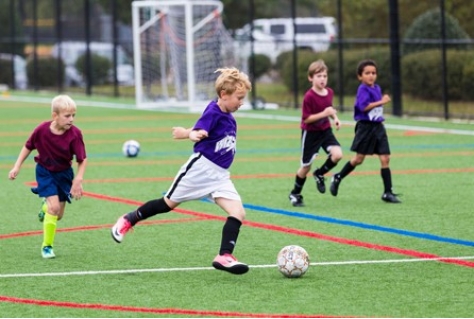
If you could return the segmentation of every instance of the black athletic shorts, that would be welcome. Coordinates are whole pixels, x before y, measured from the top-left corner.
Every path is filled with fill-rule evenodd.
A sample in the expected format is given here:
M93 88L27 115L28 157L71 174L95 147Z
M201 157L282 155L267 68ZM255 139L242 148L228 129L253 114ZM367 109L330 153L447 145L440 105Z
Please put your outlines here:
M390 155L390 150L388 138L384 124L382 122L362 121L357 121L355 128L355 136L350 150L359 154L370 155L376 154L379 155Z
M323 131L310 131L302 130L302 135L301 139L302 151L301 165L306 166L310 165L318 153L320 148L323 148L327 155L329 153L331 146L341 146L333 133L332 128L330 128Z

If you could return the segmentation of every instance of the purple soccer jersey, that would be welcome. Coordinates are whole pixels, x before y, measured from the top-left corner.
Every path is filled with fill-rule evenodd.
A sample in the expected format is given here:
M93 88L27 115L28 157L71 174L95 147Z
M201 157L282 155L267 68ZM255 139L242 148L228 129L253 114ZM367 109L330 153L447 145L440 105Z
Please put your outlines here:
M380 122L384 122L383 111L383 105L374 108L368 112L362 111L371 103L379 101L382 99L382 94L380 86L376 84L372 87L368 86L364 84L360 84L357 91L356 100L354 106L354 120L357 121L363 120L365 121Z
M57 135L51 132L50 127L52 121L47 121L42 123L36 127L25 144L25 147L30 150L36 149L38 151L38 155L34 157L35 162L43 166L50 171L57 172L65 170L71 167L74 154L77 162L82 162L86 157L86 152L82 134L80 130L77 127L73 126L61 135Z
M216 101L211 101L206 108L194 126L194 129L202 129L208 132L208 137L194 144L194 152L199 152L215 164L225 169L229 168L233 162L236 150L236 146L237 124L232 114L228 113L222 112Z

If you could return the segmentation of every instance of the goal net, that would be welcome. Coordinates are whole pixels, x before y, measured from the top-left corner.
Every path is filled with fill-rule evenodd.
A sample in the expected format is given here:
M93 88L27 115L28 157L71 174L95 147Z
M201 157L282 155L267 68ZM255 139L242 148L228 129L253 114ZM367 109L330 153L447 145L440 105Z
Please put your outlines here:
M136 103L138 108L156 108L185 107L195 111L202 110L216 95L214 84L218 75L215 70L222 67L236 67L242 70L238 56L234 52L234 43L233 39L222 23L221 15L223 7L221 1L209 0L157 0L149 1L132 1L132 16L133 20Z

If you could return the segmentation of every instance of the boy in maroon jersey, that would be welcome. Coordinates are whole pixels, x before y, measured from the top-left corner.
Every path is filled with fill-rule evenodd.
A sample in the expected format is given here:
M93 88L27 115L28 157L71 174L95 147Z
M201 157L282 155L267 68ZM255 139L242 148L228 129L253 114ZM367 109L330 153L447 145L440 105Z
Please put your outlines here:
M317 60L308 66L308 79L313 85L305 94L302 107L301 131L302 131L301 139L302 155L300 161L300 167L296 173L293 190L289 193L289 200L293 206L304 206L302 193L301 192L306 181L306 177L310 170L313 161L321 148L328 154L326 161L321 167L316 169L313 173L317 188L320 193L325 193L326 189L325 186L324 175L334 167L335 167L342 157L342 151L339 143L333 133L329 116L333 119L336 129L339 129L341 124L336 114L337 112L333 106L333 90L327 86L327 71L328 69L323 60Z
M40 197L44 198L47 206L43 223L43 242L41 250L42 258L54 258L53 244L58 220L62 218L65 210L66 202L71 202L71 198L78 199L82 198L82 182L87 160L85 147L81 130L72 124L76 113L77 107L74 101L67 95L58 95L52 101L52 121L46 121L36 127L22 148L13 168L9 173L9 179L14 180L18 175L23 163L33 150L37 150L38 154L34 158L36 164L36 175L37 187L31 190ZM78 165L75 177L72 167L72 162L74 155Z

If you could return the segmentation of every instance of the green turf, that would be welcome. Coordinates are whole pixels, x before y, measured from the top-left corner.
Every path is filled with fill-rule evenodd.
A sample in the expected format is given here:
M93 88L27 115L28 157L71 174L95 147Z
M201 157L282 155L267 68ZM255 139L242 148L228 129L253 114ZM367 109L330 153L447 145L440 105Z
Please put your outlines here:
M180 166L186 161L192 150L192 142L171 140L171 126L191 126L199 114L135 110L127 100L100 99L109 107L94 106L94 99L81 96L75 123L83 130L89 160L83 189L90 194L114 197L118 202L88 196L67 206L65 217L59 222L55 245L56 260L42 260L40 253L42 225L36 220L41 201L30 193L28 183L34 182L33 153L25 162L17 180L12 182L6 179L23 144L34 127L50 117L49 95L38 94L36 100L17 100L17 96L0 99L0 172L4 175L0 195L3 217L0 226L0 317L208 317L333 316L370 317L471 317L474 312L473 298L474 238L472 231L472 195L474 191L474 129L472 125L388 117L386 122L392 150L391 167L395 192L402 193L400 206L381 202L382 183L378 158L370 157L341 183L338 197L317 193L313 178L308 178L303 194L307 206L297 209L290 205L287 196L292 187L299 160L300 135L297 110L241 111L236 113L239 129L236 159L231 169L233 180L247 208L247 224L242 227L235 254L241 260L250 264L251 271L241 277L211 269L211 262L218 250L224 215L217 206L205 201L185 202L177 211L153 218L136 226L120 246L111 239L109 229L119 216L136 207L122 201L142 202L159 197L166 191ZM308 251L312 264L304 277L296 279L285 279L274 266L278 250L289 244L298 244ZM344 157L337 170L353 155L349 149L353 134L351 114L341 114L344 125L336 134L343 147ZM122 142L133 138L141 143L141 153L136 159L125 158L121 152ZM428 256L459 257L455 262L425 260ZM206 214L206 218L185 214L186 211ZM323 156L315 160L315 166L323 162Z

